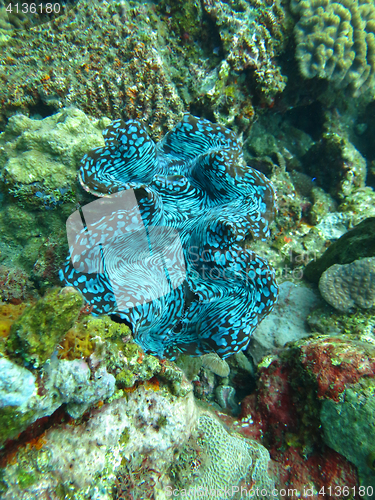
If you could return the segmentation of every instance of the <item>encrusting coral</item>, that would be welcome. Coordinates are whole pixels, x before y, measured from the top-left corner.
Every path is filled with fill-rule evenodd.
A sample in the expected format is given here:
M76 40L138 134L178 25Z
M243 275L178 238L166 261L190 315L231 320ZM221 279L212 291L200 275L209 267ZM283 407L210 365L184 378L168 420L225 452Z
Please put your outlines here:
M352 87L355 97L373 85L375 72L375 6L373 0L291 0L291 9L301 17L295 27L295 35L297 44L296 55L302 75L307 78L319 77L330 80L337 87Z
M10 118L4 132L0 136L1 153L0 158L0 170L1 180L5 186L5 191L27 207L52 208L60 204L75 200L76 170L83 155L88 149L103 144L102 129L109 123L109 119L92 120L81 111L74 108L69 108L46 118L42 120L32 119L22 115L16 115Z
M240 72L249 69L254 71L254 78L256 85L265 101L271 103L275 95L283 91L286 85L286 77L281 74L281 70L274 60L285 42L288 24L282 3L278 0L272 2L252 1L210 0L202 2L206 12L216 23L229 65L236 71Z

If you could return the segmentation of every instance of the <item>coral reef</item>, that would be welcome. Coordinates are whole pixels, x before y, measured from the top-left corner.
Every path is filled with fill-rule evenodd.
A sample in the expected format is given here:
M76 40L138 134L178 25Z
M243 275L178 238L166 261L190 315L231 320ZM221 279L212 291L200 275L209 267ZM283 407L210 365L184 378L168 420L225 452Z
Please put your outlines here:
M187 440L196 421L197 411L191 393L183 397L176 398L163 389L157 392L147 391L142 387L124 397L118 398L109 404L105 404L92 411L90 418L74 425L60 425L47 430L43 435L41 446L32 450L22 449L18 452L17 461L9 463L2 475L3 499L17 498L24 499L24 495L35 495L37 489L39 498L49 494L54 500L56 490L60 498L66 495L78 498L96 498L100 494L102 498L112 498L113 487L121 488L141 474L132 491L135 499L142 488L142 474L147 478L147 470L151 468L154 472L153 477L157 486L161 487L156 471L160 471L159 477L166 471L173 459L175 449L183 445ZM19 480L21 465L33 479L30 484L20 485ZM147 454L148 458L147 463L142 458ZM125 471L132 472L125 478Z
M38 367L42 365L49 359L59 343L76 320L83 305L83 301L79 294L73 288L67 288L62 290L53 290L48 293L34 305L28 308L20 318L12 325L11 332L8 338L7 347L9 355L21 357L29 366Z
M15 364L5 358L0 358L0 371L1 375L0 384L0 408L12 406L21 406L27 402L36 391L35 380L36 380L34 375L26 369Z
M357 335L359 340L371 341L375 339L375 319L372 309L366 310L357 309L354 314L345 314L333 311L331 307L327 303L322 306L315 309L307 318L307 322L312 331L331 335L342 335L353 334Z
M225 0L203 1L204 9L214 21L218 29L228 63L234 71L239 72L249 69L254 75L255 85L266 102L271 103L276 94L284 90L286 83L286 77L282 75L280 69L275 62L275 57L283 47L288 29L286 14L281 2L277 1L269 3L255 0L251 2Z
M293 491L302 491L308 484L311 489L311 498L319 498L318 492L343 485L358 487L356 468L352 463L357 464L362 456L362 451L358 451L358 457L353 461L348 452L340 454L346 443L341 440L341 450L334 446L338 453L327 447L325 443L331 446L331 442L322 431L323 413L325 405L343 403L346 399L346 392L359 383L372 385L373 375L373 344L359 341L354 337L343 338L324 336L307 338L291 344L277 354L267 357L258 365L259 375L255 392L244 399L242 406L241 419L236 422L235 429L244 436L260 440L268 449L277 469L278 488L290 488L285 498L294 498ZM332 421L333 438L339 437L338 422ZM361 485L372 484L368 476L361 478ZM346 430L356 421L353 413L354 422L346 422Z
M48 370L44 388L50 389L45 400L53 399L55 404L66 404L66 409L70 416L77 418L83 415L87 409L100 401L106 400L114 393L115 387L115 379L113 375L109 374L104 366L100 366L95 370L90 370L89 366L82 360L75 360L71 361L61 360L56 363L52 362Z
M270 459L269 454L265 448L254 440L246 439L237 435L228 433L219 421L207 413L203 413L198 419L196 429L198 436L188 442L187 446L181 450L180 454L172 468L170 474L174 480L175 485L183 496L183 491L189 492L191 498L200 498L204 494L209 498L214 498L214 492L222 492L222 496L236 499L240 499L239 486L242 480L241 486L247 490L265 490L264 498L271 498L274 484L268 472L268 467Z
M335 87L341 88L350 86L356 96L373 85L375 70L375 7L372 0L343 0L339 2L332 0L291 0L291 8L300 18L295 27L295 34L297 46L296 55L302 75L307 78L317 77L330 80Z
M348 139L345 133L341 130L336 131L329 128L322 136L309 150L303 158L304 172L310 176L315 178L319 186L323 188L333 196L337 201L343 201L350 195L357 190L364 187L367 171L366 160ZM329 162L330 168L326 168L327 162Z
M215 351L222 357L226 357L246 347L257 324L271 311L277 296L277 289L272 268L257 255L241 246L246 239L266 239L275 208L274 189L265 176L243 163L240 143L232 132L207 120L185 115L184 119L156 145L138 120L116 121L104 132L106 147L94 149L83 157L79 178L85 189L102 198L84 208L85 226L78 211L68 220L68 238L70 242L70 254L67 265L60 273L63 282L80 290L95 314L114 314L131 324L135 340L143 349L159 356L175 357L182 352L198 355ZM165 277L164 266L168 266L168 282ZM145 259L137 260L137 254L145 255ZM145 227L148 231L150 243L146 240Z
M16 115L10 118L4 132L0 136L1 152L0 159L1 179L5 186L6 191L24 205L38 207L52 208L60 204L75 201L76 179L76 170L85 151L95 146L100 146L103 142L101 131L108 124L108 120L91 120L80 110L73 108L68 108L52 116L41 120L31 119L22 115Z
M351 264L342 265L336 264L328 268L321 276L319 282L319 289L324 299L335 308L342 312L349 312L358 307L366 309L375 306L375 257L355 260Z
M21 270L0 265L0 301L10 302L14 304L18 304L32 297L35 292L34 288L27 274Z
M69 415L75 418L82 416L88 408L112 396L115 389L115 377L107 372L104 365L91 370L84 360L75 360L71 361L52 359L42 374L34 374L4 358L0 358L4 369L1 375L2 401L0 412L1 431L0 436L0 447L9 439L14 439L31 424L41 418L51 415L64 404Z
M98 2L94 4L85 1L80 3L67 15L46 26L32 30L19 31L12 38L1 58L0 71L1 86L0 99L2 106L0 123L16 112L27 114L40 113L45 116L66 106L74 105L92 116L130 117L137 118L142 116L157 134L170 128L181 116L183 105L169 74L171 52L163 45L164 37L171 35L155 14L155 10L149 4L128 2L114 3ZM36 53L40 55L37 66L34 64Z
M354 228L347 232L331 245L320 258L312 261L307 265L304 271L304 276L309 280L317 284L322 274L322 273L335 264L348 264L358 259L375 256L375 218L371 217L363 221Z
M66 106L75 105L91 116L100 117L143 119L150 127L152 136L158 139L180 119L183 111L197 108L207 110L206 116L214 115L217 121L225 126L231 124L240 130L249 130L255 114L252 96L253 88L267 105L272 105L274 97L285 88L286 79L275 59L285 48L292 25L288 11L279 0L271 3L261 0L234 2L219 1L199 3L179 0L172 3L165 1L147 3L141 2L99 3L81 2L67 15L41 28L8 35L7 51L0 61L0 78L3 83L0 89L0 128L4 127L7 118L16 113L47 115ZM34 64L35 54L40 54L37 65Z
M298 349L301 362L303 367L313 379L317 389L317 395L319 399L330 399L337 402L341 401L345 399L345 390L350 386L355 384L363 379L373 378L375 365L374 356L374 345L369 342L357 340L356 336L331 337L326 335L322 335L314 338L300 341Z

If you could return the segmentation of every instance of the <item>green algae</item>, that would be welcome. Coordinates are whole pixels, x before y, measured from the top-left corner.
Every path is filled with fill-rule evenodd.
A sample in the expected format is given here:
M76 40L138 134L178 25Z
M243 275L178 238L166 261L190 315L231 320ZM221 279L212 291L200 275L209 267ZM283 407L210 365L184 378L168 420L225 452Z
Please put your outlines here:
M71 328L79 313L83 305L83 300L76 290L69 288L61 290L53 290L49 292L33 306L29 307L17 321L12 326L7 344L7 348L10 355L14 357L21 357L28 364L33 366L34 368L43 365L51 356L55 350L57 345L63 338L67 331Z
M32 423L34 419L35 414L35 410L31 410L21 411L19 407L7 406L0 409L0 444L4 443L7 440L16 438L20 432L24 431L26 427Z
M359 339L372 339L375 341L374 331L375 333L375 310L374 308L367 310L358 310L354 313L348 314L340 313L333 310L331 306L323 305L314 310L308 317L307 321L311 329L323 334L336 335L357 335Z
M83 112L73 108L69 108L42 120L31 119L22 115L16 115L10 118L5 131L0 136L0 144L2 151L0 158L0 167L3 171L2 179L4 191L17 200L19 205L30 208L52 208L59 204L76 202L76 170L83 155L94 146L100 146L103 142L99 121L93 123Z
M375 404L374 400L375 388L374 380L362 378L356 385L348 387L345 391L345 400L338 402L327 400L323 402L321 413L321 420L326 443L337 452L344 456L358 468L359 481L361 485L375 487L374 464L375 434Z

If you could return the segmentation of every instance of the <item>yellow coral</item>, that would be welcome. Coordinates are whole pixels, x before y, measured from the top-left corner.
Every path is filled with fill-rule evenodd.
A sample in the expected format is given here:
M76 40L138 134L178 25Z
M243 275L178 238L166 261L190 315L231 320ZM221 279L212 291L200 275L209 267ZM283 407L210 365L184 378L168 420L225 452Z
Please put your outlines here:
M340 2L333 0L291 0L291 9L301 17L295 27L295 35L297 44L296 57L299 62L301 72L305 78L319 77L332 81L336 87L342 87L352 86L355 97L374 84L375 66L375 6L373 0L340 0Z

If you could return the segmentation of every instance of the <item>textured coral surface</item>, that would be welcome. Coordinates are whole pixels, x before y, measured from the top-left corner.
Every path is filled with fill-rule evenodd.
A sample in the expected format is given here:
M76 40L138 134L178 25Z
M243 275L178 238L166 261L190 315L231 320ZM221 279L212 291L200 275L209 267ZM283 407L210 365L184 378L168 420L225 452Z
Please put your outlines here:
M342 87L350 85L356 95L365 90L373 84L375 69L375 6L372 0L343 0L339 2L334 0L292 0L291 5L293 10L300 15L300 19L296 25L295 32L297 44L296 56L299 62L302 74L308 78L316 77L330 79L336 87Z

